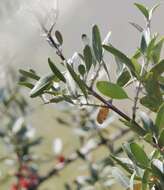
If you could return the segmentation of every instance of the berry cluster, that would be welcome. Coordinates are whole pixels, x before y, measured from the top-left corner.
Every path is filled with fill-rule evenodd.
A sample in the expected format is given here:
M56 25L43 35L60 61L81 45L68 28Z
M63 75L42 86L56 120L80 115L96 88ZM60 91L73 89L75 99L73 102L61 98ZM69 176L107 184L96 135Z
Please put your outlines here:
M23 165L20 170L20 172L16 174L16 176L18 180L18 182L13 184L12 185L10 190L29 190L34 188L38 183L39 178L37 174L36 170L35 170L32 168L26 165Z

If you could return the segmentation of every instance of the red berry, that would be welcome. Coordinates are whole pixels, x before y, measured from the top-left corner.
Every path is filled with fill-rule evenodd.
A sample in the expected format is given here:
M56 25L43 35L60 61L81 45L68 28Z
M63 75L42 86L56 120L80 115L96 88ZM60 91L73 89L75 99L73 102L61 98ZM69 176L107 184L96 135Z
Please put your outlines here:
M14 184L12 185L10 190L18 190L18 185Z
M61 154L58 158L59 163L64 163L65 159L66 158L62 155Z
M19 182L21 187L25 188L29 188L31 185L30 180L25 178L20 178Z

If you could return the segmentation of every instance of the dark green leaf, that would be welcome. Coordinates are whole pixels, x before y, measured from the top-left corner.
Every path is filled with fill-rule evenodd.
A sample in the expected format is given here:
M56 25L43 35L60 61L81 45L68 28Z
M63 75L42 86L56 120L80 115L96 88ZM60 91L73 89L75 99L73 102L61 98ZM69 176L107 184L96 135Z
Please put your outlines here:
M144 136L144 140L150 144L153 142L153 135L149 133L148 133Z
M158 177L163 184L164 184L164 163L157 159L153 160L153 162L151 164L152 171L154 175Z
M131 143L124 143L123 146L123 148L126 153L130 159L131 160L133 161L134 159L134 157L131 151L130 144Z
M140 32L143 32L144 29L140 26L137 24L133 22L130 22L130 24Z
M63 38L60 32L61 31L56 31L55 34L56 38L58 41L61 46L63 43Z
M56 76L57 78L65 83L66 83L66 80L64 76L60 71L55 65L55 63L54 65L50 58L48 58L48 62L50 67L52 71Z
M139 59L142 55L141 51L140 51L138 48L132 57L132 59L136 59L135 60Z
M98 62L100 63L102 59L102 47L101 38L98 26L96 25L94 25L92 29L92 43L95 56Z
M24 81L20 82L19 81L19 85L21 85L31 89L35 86L34 85L28 82L22 82Z
M30 92L30 96L33 98L37 96L39 96L43 94L44 90L50 89L49 88L52 82L54 75L48 75L48 76L40 78L36 83L32 90Z
M133 4L138 8L145 17L148 21L149 19L149 11L144 5L137 3Z
M116 157L112 155L112 157L117 163L118 164L125 169L128 173L132 174L134 169L133 165L131 161L131 160L126 159L126 161L124 158L124 160L118 157Z
M150 41L149 45L148 43L147 52L147 57L149 61L151 59L154 52L153 53L154 49L156 40L158 36L156 34Z
M163 44L164 40L164 38L162 38L155 46L153 50L152 57L154 64L156 64L160 61L160 57Z
M128 96L124 90L123 88L122 88L118 85L110 82L104 81L98 81L96 85L98 90L104 95L111 98L118 99L124 99L128 98Z
M85 66L81 64L78 66L78 70L80 74L80 75L84 76L86 71L85 68Z
M161 131L164 127L164 102L160 107L158 111L155 123L158 130L159 131Z
M161 60L160 62L153 67L150 71L151 72L158 78L160 75L164 73L164 60Z
M124 70L121 74L117 80L117 84L122 87L128 83L131 78L131 76L128 70Z
M144 106L150 109L151 111L156 112L157 112L161 103L161 100L160 102L156 100L158 99L150 96L145 96L140 99L140 103Z
M25 77L30 78L35 80L39 80L41 78L35 74L36 73L29 71L31 72L20 69L19 72Z
M116 56L114 56L115 60L117 66L116 71L117 76L119 76L123 70L124 66L124 63L121 61L123 60L121 60Z
M52 103L58 103L64 101L64 100L63 96L60 96L56 97L52 99L51 98L49 102Z
M142 53L144 54L145 53L147 48L147 44L144 33L143 34L141 39L141 43L140 48Z
M91 164L90 165L89 170L90 168L90 173L95 182L97 181L99 177L98 174L98 170L96 166Z
M92 53L90 46L86 45L88 46L85 46L83 53L84 55L84 59L86 66L87 71L89 72L90 69L92 65L93 60Z
M137 79L139 80L140 78L141 68L142 68L140 64L138 63L137 59L133 58L132 57L131 61L135 69L135 74Z
M69 72L74 80L78 85L82 92L84 93L85 97L87 97L86 85L85 84L75 72L72 67L68 64L67 63L67 67Z
M143 175L142 182L142 190L147 190L149 179L149 170L145 170Z
M63 95L64 100L69 103L74 104L72 100L72 97L68 95Z
M158 4L154 6L150 9L149 14L149 20L151 20L154 12L160 5L161 4Z
M135 69L131 61L127 56L117 49L111 46L109 46L103 45L104 49L105 49L111 53L115 56L119 58L130 70L134 76L136 76L135 71Z
M149 116L144 112L140 112L141 122L142 120L143 126L145 129L147 131L151 133L157 134L156 133L156 129L153 123L153 122Z
M146 90L147 94L146 97L142 98L141 100L141 104L142 104L147 107L153 111L157 111L158 110L160 106L163 102L162 94L160 90L160 86L158 80L158 79L155 73L151 72L148 72L145 77L144 82L144 86Z
M147 168L149 165L149 160L145 152L144 151L139 145L135 143L131 143L130 145L131 151L134 156L134 157L138 164L140 164L142 167Z
M160 136L158 142L158 143L162 149L164 146L164 129L163 129L160 134Z

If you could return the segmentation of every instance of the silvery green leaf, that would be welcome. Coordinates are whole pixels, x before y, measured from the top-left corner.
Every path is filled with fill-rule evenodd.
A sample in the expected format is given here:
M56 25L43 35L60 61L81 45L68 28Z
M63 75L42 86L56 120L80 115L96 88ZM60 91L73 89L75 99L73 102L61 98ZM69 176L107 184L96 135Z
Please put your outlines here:
M17 119L14 124L12 128L12 132L15 134L17 134L22 128L24 124L24 118L21 117Z
M151 40L151 36L150 29L148 27L144 32L143 30L143 35L144 35L147 46L148 46Z
M144 30L142 27L137 24L133 22L130 22L131 25L136 28L139 32L143 32Z
M33 98L34 97L39 96L43 94L44 90L48 89L50 85L51 84L54 77L54 75L50 74L52 75L49 75L42 77L37 81L35 85L30 92L30 96Z
M130 179L130 185L129 189L132 190L134 190L133 186L134 188L134 179L136 174L135 170Z
M154 166L155 165L161 172L162 173L164 174L164 163L158 159L154 159L152 162Z
M120 75L122 72L124 67L124 63L117 57L115 55L114 59L115 57L115 61L117 65L117 67L116 72L117 76L121 76Z
M154 12L160 5L161 4L157 4L151 8L149 12L149 20L151 20Z
M143 5L138 3L134 3L134 4L140 11L144 16L146 19L147 21L149 18L149 12L148 8Z
M152 120L151 119L145 112L141 111L139 114L141 118L143 125L143 126L147 131L152 132L156 132L156 130Z
M119 168L113 167L111 172L113 177L124 187L127 189L129 188L129 178L125 175L126 174L122 172Z
M112 33L113 32L109 31L104 40L102 44L105 45L109 45L110 43L110 38Z

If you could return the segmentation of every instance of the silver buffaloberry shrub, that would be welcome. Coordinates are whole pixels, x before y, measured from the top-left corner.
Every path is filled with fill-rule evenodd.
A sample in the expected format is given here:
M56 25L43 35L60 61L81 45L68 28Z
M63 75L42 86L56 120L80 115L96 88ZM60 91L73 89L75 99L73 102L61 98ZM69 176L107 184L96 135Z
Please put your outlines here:
M81 35L84 45L82 53L76 53L68 60L63 53L62 45L64 44L62 35L57 29L55 32L55 23L49 29L41 23L46 39L61 60L57 65L51 58L47 58L50 71L49 75L41 76L34 70L25 71L20 69L20 72L24 77L20 84L30 88L30 94L31 98L40 97L45 104L50 104L67 105L68 109L71 113L72 122L78 126L74 129L81 143L81 148L68 157L60 156L59 160L61 163L57 165L47 174L39 178L38 186L46 180L60 172L66 166L79 158L85 161L89 168L88 176L78 176L74 183L77 190L86 189L109 189L110 186L117 181L126 189L143 190L164 190L164 164L163 160L164 152L164 103L163 99L164 85L164 61L161 57L162 46L164 39L157 34L152 34L151 27L152 16L158 5L150 9L141 4L135 3L135 5L143 15L146 22L146 27L142 27L135 23L131 23L141 36L141 40L133 55L129 56L125 54L110 43L110 31L103 42L97 25L92 26L92 37L91 41L86 34ZM101 145L105 146L109 151L109 155L97 161L91 158L91 152L98 149ZM109 54L115 59L117 79L113 79L111 75L115 71L110 69L110 64L106 59L105 54ZM121 138L121 135L133 132L129 140L121 146L118 147L114 146L116 140ZM110 135L106 127L114 120L119 124L118 131ZM118 100L128 104L126 113L116 105ZM145 151L143 145L148 144L151 146L152 153ZM73 183L67 182L64 189L71 190ZM133 97L129 95L127 88L132 89L134 93ZM65 123L62 118L58 118L59 123ZM126 156L122 157L122 150Z

